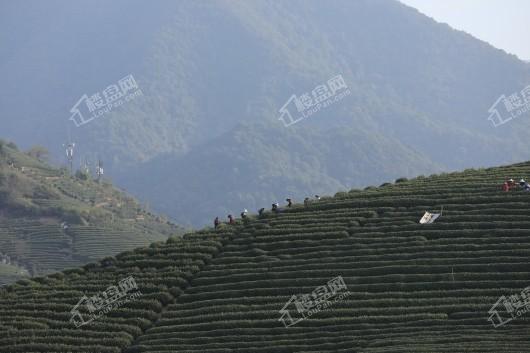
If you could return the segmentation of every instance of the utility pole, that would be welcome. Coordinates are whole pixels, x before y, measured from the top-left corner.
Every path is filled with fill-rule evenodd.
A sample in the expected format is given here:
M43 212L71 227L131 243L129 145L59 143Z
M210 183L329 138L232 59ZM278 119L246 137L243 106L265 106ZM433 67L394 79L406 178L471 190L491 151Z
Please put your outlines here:
M103 165L101 160L98 159L98 163L96 167L96 173L98 182L100 181L104 173Z
M82 165L83 171L86 175L89 175L90 171L90 162L88 158L88 157L85 156L84 159L84 161Z
M66 155L70 168L71 175L73 175L73 165L74 153L75 143L69 142L67 144L63 144L63 148L64 146L66 150Z

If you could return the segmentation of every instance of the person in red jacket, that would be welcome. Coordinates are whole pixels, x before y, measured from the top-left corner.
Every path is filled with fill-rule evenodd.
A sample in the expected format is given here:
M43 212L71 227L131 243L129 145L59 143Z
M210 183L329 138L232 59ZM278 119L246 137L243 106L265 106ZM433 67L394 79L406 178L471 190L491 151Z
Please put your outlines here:
M504 182L503 186L502 187L502 188L504 192L508 192L510 191L510 187L508 182Z
M235 220L231 214L228 215L229 223L229 224L234 225L236 223Z

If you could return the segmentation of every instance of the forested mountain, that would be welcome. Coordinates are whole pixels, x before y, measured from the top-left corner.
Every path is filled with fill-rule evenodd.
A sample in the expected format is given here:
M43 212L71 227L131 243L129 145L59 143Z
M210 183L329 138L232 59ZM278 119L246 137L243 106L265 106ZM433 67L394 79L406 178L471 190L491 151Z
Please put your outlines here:
M92 6L81 10L72 2L52 1L23 9L4 3L0 28L6 34L14 26L22 28L8 38L0 53L0 73L7 81L0 89L0 114L3 134L24 144L35 141L50 147L58 157L61 144L69 133L79 144L79 154L104 156L113 180L183 224L203 224L214 217L265 206L289 196L300 199L310 192L322 193L379 183L399 177L474 166L493 165L527 159L529 146L527 135L530 120L523 116L495 129L489 118L489 109L502 94L509 95L529 85L530 65L469 35L439 23L393 0L347 0L239 1L227 0L162 2L118 1L94 1ZM144 95L77 129L69 120L71 108L81 95L99 91L129 74L133 74ZM288 128L279 120L281 107L294 95L300 96L340 74L351 94Z

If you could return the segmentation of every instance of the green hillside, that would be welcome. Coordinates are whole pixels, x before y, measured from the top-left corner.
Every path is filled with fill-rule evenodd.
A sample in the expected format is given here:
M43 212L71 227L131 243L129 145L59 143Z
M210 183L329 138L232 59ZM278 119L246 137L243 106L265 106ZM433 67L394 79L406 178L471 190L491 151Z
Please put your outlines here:
M59 170L36 158L43 158L36 149L26 153L22 152L13 144L0 141L0 262L6 266L0 270L0 284L11 282L18 276L29 275L40 275L58 271L70 267L77 267L96 260L158 241L166 240L170 236L183 231L163 218L154 216L143 209L136 200L116 189L109 182L92 180L88 175L71 176L64 170Z
M528 261L530 254L530 194L521 190L503 192L500 187L504 179L530 176L529 162L510 166L421 177L372 188L341 193L305 205L299 204L278 214L267 212L261 217L254 216L233 226L223 225L219 230L208 229L144 248L126 252L98 263L41 278L20 281L3 289L0 298L0 352L128 352L196 352L206 353L247 352L418 352L509 352L518 353L530 351L530 317L525 313L497 329L488 320L492 306L503 296L517 295L530 284ZM78 328L71 321L71 311L83 296L95 296L129 276L134 278L141 296ZM341 276L349 295L329 298L333 305L289 327L282 325L280 312L292 297L309 294ZM426 210L435 211L442 207L444 213L435 223L422 225L417 222Z

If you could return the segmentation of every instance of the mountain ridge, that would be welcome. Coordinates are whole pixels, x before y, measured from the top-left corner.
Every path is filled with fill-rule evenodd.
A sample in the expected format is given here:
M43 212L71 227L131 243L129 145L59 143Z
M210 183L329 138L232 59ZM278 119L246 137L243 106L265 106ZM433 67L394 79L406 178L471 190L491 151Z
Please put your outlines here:
M237 134L243 124L255 124L250 130L255 140L273 140L274 136L309 135L320 141L345 139L343 130L351 132L350 140L357 138L357 133L382 137L369 140L368 155L348 163L365 172L356 180L352 180L351 166L335 172L330 168L319 170L325 191L331 192L338 187L365 187L367 178L382 181L411 175L511 163L527 159L528 141L525 134L530 121L523 117L497 128L488 121L488 110L500 95L521 90L530 81L530 65L466 34L439 23L402 4L392 1L333 1L328 6L315 1L296 1L285 3L258 1L249 3L224 1L210 2L160 2L155 9L145 10L139 2L131 2L130 13L146 12L145 35L138 38L138 55L132 55L128 66L118 70L114 61L101 69L101 75L83 76L63 98L37 106L51 116L44 129L50 136L31 139L51 147L57 157L67 129L78 144L80 154L106 156L107 171L119 184L124 183L141 199L160 201L165 195L142 191L151 189L150 175L132 181L132 176L144 167L158 169L169 180L187 166L194 155L204 156L210 142L219 143L219 149L235 153L227 134ZM145 95L81 128L68 127L66 113L80 95L100 89L129 73L133 74ZM279 120L279 108L294 94L298 96L341 74L352 94L289 128L289 134ZM166 202L169 206L159 210L188 224L205 225L206 214L213 216L222 210L212 208L199 218L182 204L174 207L170 205L192 197L185 190L193 188L193 182L186 178L177 181L185 194ZM291 173L300 177L290 189L276 190L271 186L260 199L248 205L243 198L229 206L239 209L272 202L270 198L305 194L308 167L298 164L299 168ZM22 114L31 123L40 115L19 112L28 105L20 104L9 112L10 100L0 105L9 135L20 129L13 121ZM91 41L92 36L79 36L95 53L99 47L118 61L123 61L120 50L130 52L131 48L118 41L115 47ZM231 167L215 191L213 202L221 206L238 176ZM415 154L414 168L408 175L398 163L391 163L393 170L380 174L374 165L380 165L394 154L398 160L410 160ZM65 75L76 77L79 70L99 72L90 60L62 64ZM264 170L271 160L258 153L253 159L252 170ZM326 166L326 154L307 150L319 158L313 165ZM15 77L18 71L5 64L6 77ZM334 155L351 152L335 143ZM279 160L297 159L287 149ZM162 157L171 156L171 163L156 164ZM84 17L76 31L86 33ZM124 34L122 25L115 28L116 36ZM80 15L65 7L73 20ZM154 25L158 13L164 13L163 19ZM205 174L211 160L197 174ZM101 36L104 31L92 26L92 30ZM59 96L66 93L59 88L53 92ZM35 61L45 63L51 60L46 57ZM234 165L235 169L250 168L245 165ZM105 16L112 17L119 5Z

